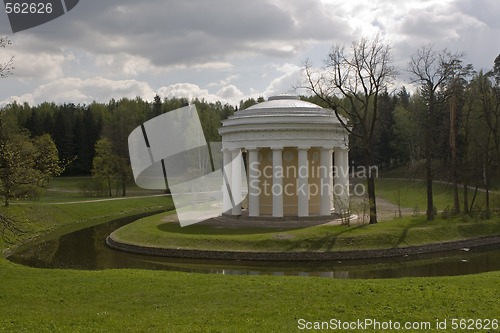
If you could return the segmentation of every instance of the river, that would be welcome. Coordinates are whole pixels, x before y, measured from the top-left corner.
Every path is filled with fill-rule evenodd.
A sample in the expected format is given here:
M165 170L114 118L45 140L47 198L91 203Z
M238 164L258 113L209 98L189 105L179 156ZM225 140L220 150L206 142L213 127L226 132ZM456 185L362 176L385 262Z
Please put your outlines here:
M105 243L106 237L114 230L126 224L135 221L134 216L115 220L103 224L68 233L55 238L47 237L24 247L8 257L10 261L33 267L46 268L60 268L92 270L127 268L223 274L311 276L330 278L385 278L465 275L483 272L500 270L500 244L487 249L473 248L408 257L372 260L357 260L325 262L259 261L261 262L198 260L169 258L126 253L111 249Z

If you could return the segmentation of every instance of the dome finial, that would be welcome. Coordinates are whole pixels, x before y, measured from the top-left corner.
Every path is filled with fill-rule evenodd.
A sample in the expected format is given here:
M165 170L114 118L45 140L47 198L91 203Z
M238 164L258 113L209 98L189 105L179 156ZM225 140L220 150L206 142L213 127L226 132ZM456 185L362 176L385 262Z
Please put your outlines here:
M275 95L274 96L270 96L268 99L268 101L277 100L300 100L300 98L299 96L285 93L281 94Z

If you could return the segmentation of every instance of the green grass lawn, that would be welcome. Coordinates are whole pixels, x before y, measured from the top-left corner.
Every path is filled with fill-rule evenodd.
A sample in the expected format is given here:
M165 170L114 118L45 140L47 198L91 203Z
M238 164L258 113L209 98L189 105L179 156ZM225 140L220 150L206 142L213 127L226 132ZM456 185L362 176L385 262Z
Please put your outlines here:
M90 201L98 199L115 198L120 198L122 193L120 188L117 195L115 187L112 188L112 196L88 196L83 193L82 187L92 181L92 177L88 176L82 176L78 177L60 177L52 178L45 188L41 189L39 197L29 199L25 202L45 204L46 203L64 202L85 201ZM159 195L164 193L164 191L158 190L148 190L140 188L133 182L127 185L127 197L136 196Z
M500 218L488 220L464 220L458 217L451 219L437 219L433 221L427 221L424 216L418 217L409 217L388 221L383 221L376 225L323 225L305 228L290 229L264 228L219 228L207 225L201 225L197 224L181 228L178 223L164 222L163 219L169 212L156 215L140 219L117 230L112 235L113 239L117 241L135 245L189 249L248 251L340 251L364 249L382 249L412 246L496 235L500 235Z
M499 318L500 272L460 277L428 278L406 278L394 280L337 280L318 278L263 276L236 276L193 274L158 271L126 270L88 271L36 269L23 267L0 260L0 332L265 332L298 332L298 320L315 321L328 321L335 318L344 321L372 318L379 321L428 322L435 324L436 319L447 320L450 326L452 318ZM429 330L401 330L401 332L429 332ZM364 332L361 330L340 330L340 332ZM384 330L367 329L368 332L380 332Z
M424 180L426 176L425 164L425 160L421 160L416 162L414 166L410 168L409 166L403 166L396 168L388 170L380 170L380 177L385 178L418 179ZM448 183L451 183L452 179L450 171L450 166L444 166L441 161L437 160L432 160L432 166L434 174L434 181L440 181ZM500 179L494 175L490 180L491 184L491 189L496 190L500 189ZM469 185L474 186L474 183Z
M426 195L426 185L424 181L420 180L398 179L393 178L389 179L380 178L376 180L376 194L394 204L397 204L397 198L400 197L400 203L402 207L413 208L418 208L421 214L424 214L427 206ZM453 207L453 194L451 185L437 182L433 184L433 195L434 205L439 212L449 207ZM478 191L476 198L476 204L484 210L485 204L485 192ZM491 199L491 206L500 204L500 197L497 192L490 193ZM474 193L474 189L469 189L469 205L473 197ZM463 208L462 195L463 189L460 186L460 195L461 205Z
M302 332L298 328L298 320L315 321L373 319L379 321L428 322L435 326L436 320L447 320L447 330L431 330L437 332L451 332L452 319L500 319L500 272L454 277L410 278L379 280L338 280L308 277L264 276L236 276L122 269L118 270L89 271L30 268L14 264L0 257L0 332ZM164 198L144 198L114 201L61 205L30 204L1 208L1 212L28 221L27 232L23 237L16 239L14 245L45 232L63 226L68 229L76 229L126 215L169 207ZM417 241L419 233L425 233L425 223L419 220L406 219L369 226L371 233L387 232L399 222L416 232L411 238ZM443 233L448 232L446 224L457 233L473 234L484 228L496 228L480 221L466 229L459 228L456 221L443 221ZM338 332L384 332L369 327L365 330L338 330ZM429 332L429 329L415 330L400 329L399 332ZM364 233L364 228L352 230L353 235ZM497 328L480 332L499 332ZM0 251L7 246L0 241ZM472 332L458 329L452 332Z

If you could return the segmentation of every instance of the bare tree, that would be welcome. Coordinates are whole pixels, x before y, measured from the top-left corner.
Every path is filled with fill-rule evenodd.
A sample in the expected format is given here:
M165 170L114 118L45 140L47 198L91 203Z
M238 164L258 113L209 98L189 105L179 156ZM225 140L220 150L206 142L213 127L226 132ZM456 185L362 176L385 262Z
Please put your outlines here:
M307 81L307 88L328 105L335 113L339 121L348 132L362 151L364 156L364 163L367 170L367 182L370 211L370 224L377 223L377 216L375 190L375 176L372 170L375 159L374 150L372 146L375 127L378 117L378 100L379 94L387 89L389 84L397 76L397 71L392 64L391 47L377 36L372 39L364 38L354 43L347 50L342 44L334 45L326 61L325 67L319 70L314 70L308 62L305 69Z
M13 64L13 58L12 56L9 60L4 63L0 63L0 78L5 78L12 74L12 70L14 69ZM6 37L0 37L0 48L4 48L9 45L11 45L11 41Z
M433 132L436 126L435 117L437 106L439 102L438 97L439 93L444 93L444 83L452 78L458 65L459 65L464 54L460 53L454 54L446 50L436 52L431 45L424 45L414 53L408 66L408 70L412 76L412 83L419 83L420 92L425 99L427 108L425 123L425 136L424 140L425 158L427 205L426 215L428 220L433 220L435 215L434 208L432 187L434 174L432 164ZM446 100L443 97L441 101Z

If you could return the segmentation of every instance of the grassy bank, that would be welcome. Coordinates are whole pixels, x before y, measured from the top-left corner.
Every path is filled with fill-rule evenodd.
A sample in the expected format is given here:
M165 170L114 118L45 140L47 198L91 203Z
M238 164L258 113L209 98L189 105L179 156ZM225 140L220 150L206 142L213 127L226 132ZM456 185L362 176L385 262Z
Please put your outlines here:
M406 217L402 219L381 222L377 225L354 225L350 226L334 225L324 225L305 228L292 229L286 228L219 228L207 225L193 225L186 227L180 227L178 223L164 222L167 212L141 219L119 229L112 234L114 241L135 245L172 248L237 251L340 251L366 249L382 249L412 246L489 236L500 235L500 219L482 220L464 220L460 218L446 219L439 219L429 222L423 217Z
M23 267L0 261L0 332L231 332L296 332L299 318L309 321L327 321L334 318L344 321L371 318L381 321L418 321L435 323L436 319L448 319L448 326L452 318L498 318L500 279L499 272L470 276L447 278L416 278L393 280L334 280L315 278L260 276L228 276L133 270L85 271L36 269ZM430 330L401 330L401 332L418 332ZM372 333L383 330L367 329Z
M399 203L401 206L413 209L422 214L425 214L426 206L426 186L425 181L421 180L400 179L392 178L388 179L380 178L376 180L376 190L377 196L381 197L396 205ZM436 182L433 185L433 195L434 205L439 212L453 206L453 194L451 184ZM475 201L475 208L479 210L485 208L485 194L483 190L478 190ZM496 209L500 208L500 195L496 192L490 192L490 204L491 208ZM468 191L469 195L469 206L474 196L474 189L470 188ZM460 186L460 204L463 210L463 190Z
M125 269L120 270L87 271L31 268L14 264L0 257L0 332L299 332L298 321L327 321L337 319L345 322L368 318L379 321L428 322L435 326L436 320L447 321L447 330L402 329L398 332L450 332L452 318L475 319L499 319L500 272L456 277L390 279L386 280L334 280L308 277L211 275ZM45 232L61 227L75 229L123 216L164 207L166 198L144 198L66 205L30 204L1 208L3 212L29 221L26 234L15 240L16 244ZM425 223L409 219L399 222L407 224L411 239L416 240ZM494 230L494 225L486 226L479 222L467 230L456 227L456 233L474 233L487 228ZM336 330L340 332L384 332L368 326L366 330ZM383 222L369 231L377 234L377 226L388 231L391 225ZM354 234L364 232L362 228L351 230ZM213 230L206 237L217 236L217 231ZM481 332L495 332L499 329L489 329ZM458 329L452 332L472 332ZM0 251L6 247L0 243Z
M87 202L68 204L53 204L23 203L13 204L8 207L0 207L0 213L16 221L16 224L24 233L16 235L6 232L6 239L0 238L0 246L6 247L10 245L14 247L38 236L52 232L54 237L58 235L108 221L116 218L134 215L146 212L158 211L172 208L172 200L168 197L145 197L141 198L129 198L118 200ZM3 243L7 240L7 244Z

